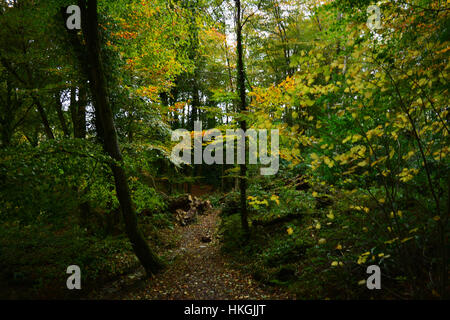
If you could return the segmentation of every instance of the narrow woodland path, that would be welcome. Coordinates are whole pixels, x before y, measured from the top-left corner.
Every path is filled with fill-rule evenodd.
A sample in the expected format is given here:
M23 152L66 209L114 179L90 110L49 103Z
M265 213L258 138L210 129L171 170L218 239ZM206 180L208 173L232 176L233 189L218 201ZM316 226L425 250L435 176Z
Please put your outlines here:
M248 300L273 299L288 299L293 298L280 290L269 287L255 281L250 276L232 268L220 251L220 245L217 235L217 231L219 220L219 212L215 210L207 215L199 215L196 223L184 227L178 226L172 231L180 235L176 247L171 253L172 263L161 273L151 279L143 280L142 271L136 273L114 283L102 290L100 299L144 299L177 300L189 299L196 300L217 300L240 299ZM212 240L206 243L202 241L203 236Z

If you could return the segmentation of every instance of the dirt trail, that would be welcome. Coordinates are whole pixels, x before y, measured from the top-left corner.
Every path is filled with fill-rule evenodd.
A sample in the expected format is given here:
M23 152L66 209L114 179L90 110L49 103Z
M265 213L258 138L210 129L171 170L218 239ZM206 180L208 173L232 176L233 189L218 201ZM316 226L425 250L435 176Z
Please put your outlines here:
M217 230L219 218L217 211L207 215L199 216L197 223L184 227L178 226L171 232L181 235L176 247L171 254L172 262L164 272L148 280L142 280L142 270L114 283L102 290L101 299L135 299L180 300L186 299L199 300L205 300L252 299L256 300L265 299L289 299L290 297L279 289L275 289L256 282L249 276L231 267L220 251L220 245L217 235ZM210 236L211 242L205 243L201 242L203 236Z

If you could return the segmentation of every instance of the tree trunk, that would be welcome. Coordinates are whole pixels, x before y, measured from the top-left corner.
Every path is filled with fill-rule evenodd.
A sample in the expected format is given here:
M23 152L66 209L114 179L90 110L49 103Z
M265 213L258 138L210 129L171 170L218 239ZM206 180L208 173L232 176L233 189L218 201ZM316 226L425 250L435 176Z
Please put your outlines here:
M122 166L123 160L119 146L118 139L110 103L108 98L106 81L100 53L100 42L98 30L97 0L87 0L87 10L86 7L86 0L80 2L82 6L83 20L83 33L86 40L89 65L89 80L93 101L99 121L101 125L103 134L103 146L105 150L116 162L110 164L114 177L117 197L119 201L123 216L127 233L135 253L149 276L159 271L163 268L162 262L152 251L138 228L137 219L135 212L133 208L127 178L124 170Z
M239 93L241 117L246 112L247 108L246 102L245 75L244 63L243 58L242 35L241 10L241 5L240 0L235 0L236 8L237 11L236 18L237 52L237 80ZM246 163L240 165L240 190L241 220L242 227L246 236L248 236L249 232L248 215L246 201L247 177L246 179L247 169ZM247 124L245 120L241 118L240 123L241 128L245 133L247 129ZM245 144L247 145L246 140L244 135ZM245 161L247 156L245 155Z
M6 82L6 106L4 114L0 114L0 125L1 147L8 147L11 143L12 136L13 132L12 128L14 115L13 113L13 109L11 96L12 90L11 85L9 79Z
M87 94L86 89L87 83L83 83L79 88L79 93L78 108L76 117L77 121L78 131L78 135L75 137L83 139L86 138L87 131L86 126L86 107L88 102L87 101Z
M73 125L73 130L74 138L85 139L86 137L86 114L87 96L86 89L83 85L79 87L78 96L78 102L76 99L76 88L74 87L71 88L70 108L72 121Z
M51 140L55 139L46 114L44 109L41 104L38 98L36 98L33 94L32 98L34 103L37 108L39 114L41 118L42 123L44 127L44 130L48 139Z
M55 95L56 109L59 120L65 137L70 137L69 129L68 129L65 117L64 116L63 107L60 99L61 97L61 93L58 91Z
M73 127L73 132L74 138L78 138L79 134L78 123L77 119L78 107L76 99L76 89L75 87L71 87L70 92L70 109Z

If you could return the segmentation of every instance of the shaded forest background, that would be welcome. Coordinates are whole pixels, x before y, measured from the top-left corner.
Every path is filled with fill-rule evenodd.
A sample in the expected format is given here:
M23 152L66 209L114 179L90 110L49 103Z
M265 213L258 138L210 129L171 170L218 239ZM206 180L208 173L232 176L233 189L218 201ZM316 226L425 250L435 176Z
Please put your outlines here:
M66 290L66 267L78 264L83 271L83 283L87 292L142 265L149 277L162 271L171 263L166 254L172 243L160 234L174 229L177 219L171 203L189 193L211 203L214 208L221 211L219 233L223 254L257 281L285 290L300 299L328 299L377 298L381 299L448 298L450 181L449 174L449 2L432 0L380 1L381 29L371 30L367 27L369 1L211 0L139 0L128 1L0 0L0 298L79 298L84 294ZM171 131L182 128L193 132L196 120L202 120L204 129L278 129L280 133L280 170L275 176L261 176L260 165L185 165L173 161ZM380 265L383 273L383 290L369 292L365 285L367 265ZM66 6L78 4L82 12L82 30L67 30Z

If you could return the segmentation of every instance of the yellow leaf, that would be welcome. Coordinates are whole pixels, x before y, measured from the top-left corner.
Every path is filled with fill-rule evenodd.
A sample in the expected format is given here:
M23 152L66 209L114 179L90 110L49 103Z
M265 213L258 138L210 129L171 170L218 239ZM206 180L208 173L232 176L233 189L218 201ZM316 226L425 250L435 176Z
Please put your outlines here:
M391 244L398 240L398 237L395 238L384 242L386 243L384 244Z
M389 158L392 159L395 153L395 150L391 150L390 155L389 153Z
M334 215L332 210L330 210L329 214L325 215L331 220L335 219L334 218Z
M327 157L325 157L324 160L325 164L329 167L332 168L334 165L334 161L331 160Z
M433 288L432 293L433 295L437 297L440 297L439 293L434 289Z
M351 140L352 138L352 136L349 136L345 138L342 142L343 143L345 143Z
M352 142L356 142L362 139L362 136L358 134L354 135L352 138Z
M368 164L366 160L360 162L359 161L358 166L363 167L368 165L366 164Z
M403 243L408 241L414 238L412 237L408 237L401 240L402 244Z
M360 256L358 259L357 264L358 264L360 265L365 263L367 259L367 256Z
M276 195L272 195L271 198L271 200L276 202L278 206L280 204L279 197Z

